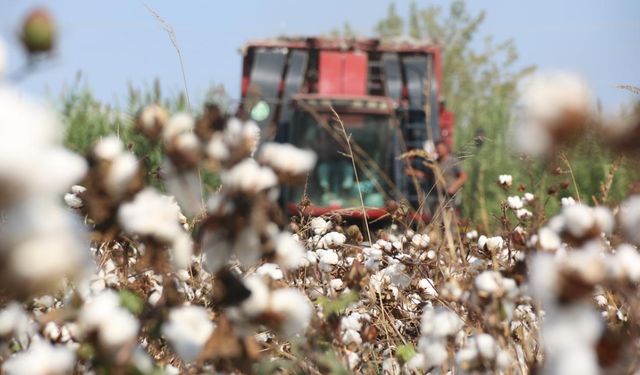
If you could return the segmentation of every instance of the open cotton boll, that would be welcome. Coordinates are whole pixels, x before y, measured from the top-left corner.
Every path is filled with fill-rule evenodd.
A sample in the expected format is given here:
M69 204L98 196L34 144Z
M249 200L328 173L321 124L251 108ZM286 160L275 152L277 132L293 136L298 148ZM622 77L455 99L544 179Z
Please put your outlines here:
M187 269L191 263L191 257L193 254L193 244L190 236L186 232L178 234L170 247L171 261L175 269L182 270Z
M316 252L319 259L318 261L320 270L323 272L331 272L334 266L338 264L339 260L338 254L333 250L326 250L320 249Z
M275 171L295 176L307 174L315 165L317 158L316 154L310 150L302 150L290 144L284 144L272 142L263 143L258 156L258 160L262 163L266 164L272 167Z
M136 175L138 171L138 162L134 155L128 152L123 152L113 158L105 179L105 187L111 196L118 198L125 192L130 182Z
M238 192L250 194L254 194L277 186L277 177L273 171L269 168L260 166L252 159L246 159L236 165L230 170L222 172L221 176L223 188L231 192Z
M284 276L282 271L278 265L271 263L265 263L256 269L256 274L262 277L266 276L274 280L281 280Z
M346 242L346 237L344 234L336 232L331 232L326 234L322 237L318 243L318 248L329 249L338 247L342 245Z
M206 146L205 151L207 155L211 158L215 160L222 161L226 161L230 156L230 151L228 146L224 141L222 134L218 133L214 133Z
M214 325L209 319L207 310L199 306L183 306L169 310L168 319L162 326L162 335L168 340L176 354L186 363L194 362L197 358L205 344L215 329Z
M315 235L323 235L328 232L331 228L331 222L326 220L321 217L316 217L311 220L310 225Z
M211 273L216 273L226 265L232 254L233 250L232 246L226 238L221 230L210 230L204 232L201 242L201 246L204 251L205 255L203 262L204 267Z
M120 224L126 232L143 236L149 236L168 244L173 243L174 240L184 232L179 223L179 217L180 213L179 208L171 198L160 194L152 188L146 188L137 194L131 202L121 205L118 211L118 219Z
M139 327L139 322L129 311L121 307L114 309L113 311L100 322L98 332L99 332L98 336L101 344L110 349L117 349L128 343L132 342L136 339Z
M285 232L281 232L276 236L275 241L276 242L275 247L276 262L281 266L287 269L295 269L301 266L305 255L304 247L297 241L291 233Z
M424 357L424 367L428 368L431 367L438 367L442 365L448 358L448 354L446 344L443 340L438 338L434 339L424 336L419 339L418 348Z
M163 107L156 104L150 104L143 107L138 114L136 124L137 128L150 139L155 140L160 136L169 119L169 114Z
M622 229L628 240L636 244L640 244L640 195L633 195L627 199L620 205L619 218Z
M554 251L560 248L561 244L561 240L559 236L558 236L556 232L546 227L542 227L538 232L538 247L543 250L548 251Z
M21 337L26 335L30 328L31 324L29 321L29 317L23 308L16 302L12 301L0 311L0 337L5 337L11 335L15 336L20 342L25 341L26 337Z
M442 338L454 335L462 328L463 324L461 319L453 312L441 307L433 308L431 307L424 310L421 320L421 331L422 335L437 338Z
M172 116L163 130L163 134L162 134L164 142L170 142L177 136L182 133L189 132L193 130L195 125L195 121L193 117L189 114L181 112L182 113L177 113Z
M421 249L426 248L430 242L430 237L426 234L416 234L412 237L411 241L414 246Z
M70 348L60 345L52 345L45 341L37 341L30 346L28 350L18 353L12 357L8 358L2 366L2 371L8 375L39 374L61 374L72 373L75 366L75 354Z
M25 281L37 283L43 282L50 283L52 287L62 277L75 275L82 271L88 260L88 255L86 248L88 241L79 222L76 221L74 215L55 202L46 201L43 197L23 202L8 213L0 231L0 247L11 249L7 261L12 273Z
M115 311L120 307L120 303L118 295L113 290L106 290L91 298L82 306L77 321L81 329L86 332L95 329Z
M246 278L244 282L245 287L251 292L250 296L240 303L239 309L248 317L254 317L263 313L268 307L270 294L268 288L258 276L253 275Z
M614 256L614 262L618 269L620 269L625 277L634 283L640 282L640 252L632 246L627 244L623 244L618 247Z
M273 313L280 315L282 319L277 330L280 334L286 337L291 337L299 334L303 334L306 329L309 325L313 308L308 298L297 289L288 288L286 289L280 289L276 290L271 293L270 308Z
M499 175L498 181L500 185L502 185L506 187L508 187L512 186L513 179L511 175L502 174L504 175Z
M581 238L587 234L592 229L596 223L595 217L593 213L593 209L583 204L577 204L573 205L565 206L562 211L562 214L565 219L565 228L571 235L577 238Z
M511 196L507 198L507 202L510 208L514 210L517 210L523 208L524 203L523 203L522 199L518 196Z
M105 160L112 160L124 152L124 146L121 140L117 136L113 135L109 135L99 140L93 148L93 153L99 158Z

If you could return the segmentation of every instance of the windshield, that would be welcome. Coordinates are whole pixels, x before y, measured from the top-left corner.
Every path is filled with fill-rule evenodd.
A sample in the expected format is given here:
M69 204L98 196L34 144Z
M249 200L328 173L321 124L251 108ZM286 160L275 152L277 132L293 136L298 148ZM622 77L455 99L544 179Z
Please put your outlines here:
M351 159L347 156L349 152L340 123L331 120L327 117L319 123L312 115L306 112L298 111L293 115L290 133L290 142L299 147L313 150L319 155L316 167L309 176L306 186L294 188L289 196L289 201L299 202L305 192L314 205L335 208L343 208L356 207L361 205L358 189ZM362 115L340 115L347 133L351 135L351 144L355 158L359 180L365 206L370 207L380 207L384 205L390 182L393 145L393 134L389 115Z

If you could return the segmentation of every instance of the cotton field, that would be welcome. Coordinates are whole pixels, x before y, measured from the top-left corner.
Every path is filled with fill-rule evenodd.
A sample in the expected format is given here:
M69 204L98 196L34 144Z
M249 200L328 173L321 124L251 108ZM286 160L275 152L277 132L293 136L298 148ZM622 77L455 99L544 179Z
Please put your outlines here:
M134 130L162 149L161 185L149 183L146 165L117 134L99 138L83 156L68 150L62 143L63 126L58 112L0 79L0 372L6 374L127 374L276 373L453 374L639 374L640 332L640 194L629 194L621 203L596 205L591 197L540 195L507 172L490 177L505 195L491 230L459 217L448 205L441 205L430 222L416 221L402 204L387 204L386 224L366 228L335 211L319 216L285 214L278 199L282 188L303 185L319 158L314 152L287 144L261 141L261 129L254 121L231 118L219 129L202 116L169 110L155 103L139 109ZM554 160L588 130L595 131L614 152L623 141L631 159L640 148L638 118L610 120L597 114L588 84L574 74L553 73L536 76L523 87L512 134L517 155ZM203 181L204 173L214 173L222 182L212 192ZM557 199L560 209L548 215L544 201ZM4 52L0 44L0 78L4 68ZM299 202L300 214L309 202Z

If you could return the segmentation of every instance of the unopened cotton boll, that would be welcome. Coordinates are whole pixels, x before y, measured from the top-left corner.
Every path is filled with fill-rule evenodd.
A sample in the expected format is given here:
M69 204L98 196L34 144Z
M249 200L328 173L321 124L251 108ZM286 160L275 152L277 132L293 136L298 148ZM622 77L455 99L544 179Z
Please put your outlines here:
M306 329L309 325L313 308L309 300L299 290L291 288L279 289L272 292L270 302L270 310L274 313L281 316L283 320L277 328L279 333L286 337L291 337L299 334L303 334Z
M207 310L199 306L183 306L174 308L169 311L168 320L162 326L162 334L169 342L176 353L184 362L188 363L192 362L197 358L205 344L215 329L214 325L209 319Z

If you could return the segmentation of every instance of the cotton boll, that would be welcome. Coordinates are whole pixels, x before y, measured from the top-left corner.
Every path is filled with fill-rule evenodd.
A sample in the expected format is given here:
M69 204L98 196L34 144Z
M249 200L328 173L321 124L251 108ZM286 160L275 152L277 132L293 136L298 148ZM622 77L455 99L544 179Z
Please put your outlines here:
M279 289L271 293L271 311L283 317L283 321L279 325L278 330L284 337L291 337L298 334L303 334L310 322L313 307L307 298L298 289Z
M108 348L116 349L134 340L137 336L139 326L139 322L133 315L123 308L118 308L111 311L109 315L99 324L99 339L102 345Z
M74 352L65 346L57 345L52 345L44 341L37 341L30 346L28 350L18 353L12 357L8 358L2 366L2 370L8 375L37 374L59 374L72 373L75 365L75 356Z
M273 188L277 186L277 177L273 171L267 167L261 167L252 159L247 159L235 165L232 169L221 173L222 184L224 188L232 192L238 192L250 194L254 194L260 192Z
M338 247L342 245L346 242L346 237L344 234L336 232L331 232L326 234L322 237L318 243L318 248L329 249Z
M282 271L278 265L271 263L265 263L256 269L256 274L262 277L266 276L274 280L281 280L284 276Z
M495 340L491 335L485 334L480 334L475 337L476 344L479 352L482 357L489 360L493 360L496 355L496 350L497 348Z
M42 287L55 287L55 283L63 277L76 275L82 271L88 260L88 255L86 251L87 240L80 225L72 214L55 203L42 198L29 200L15 207L7 217L5 222L0 228L0 247L12 249L8 256L7 263L14 275L26 281L36 284L49 284Z
M600 230L605 234L610 235L613 231L615 223L613 216L610 210L607 207L599 206L593 209L593 214L597 225Z
M112 160L121 154L124 150L124 146L122 142L116 135L111 135L104 138L97 142L93 149L93 153L99 158L105 160Z
M466 236L466 238L470 240L474 240L478 238L478 232L476 230L472 230L472 231L467 232L465 236Z
M494 236L496 237L491 237L486 240L486 246L489 251L496 252L502 249L504 243L504 239L503 238L499 236Z
M183 270L189 267L193 253L193 244L191 239L189 235L185 232L177 235L172 244L170 248L171 261L175 269L179 270Z
M596 223L593 211L590 207L580 204L564 206L562 213L565 219L565 227L571 235L577 238L582 238L593 228Z
M425 337L421 337L419 341L418 348L423 356L424 354L425 367L438 367L442 365L448 358L448 354L446 346L446 342L440 339L433 339Z
M443 308L438 307L434 309L435 308L426 309L423 314L421 320L421 331L423 335L431 336L437 338L451 336L457 333L462 327L462 322L456 314Z
M135 177L138 172L138 162L134 155L127 152L124 152L113 158L105 180L105 186L110 195L116 198L120 198L127 188L131 180Z
M341 340L344 345L348 345L353 344L359 345L362 344L362 339L360 334L358 331L351 329L347 329L342 333Z
M501 289L502 277L500 273L495 271L485 271L478 275L475 280L474 283L479 295L484 296L494 295L498 293Z
M111 290L106 290L95 296L86 302L81 309L78 318L78 323L82 331L87 332L97 328L103 321L107 320L112 313L119 308L120 302L116 293Z
M513 180L511 175L507 175L505 174L503 175L499 175L499 177L498 181L500 185L504 185L502 186L508 187L512 186L512 182Z
M277 235L275 240L276 244L275 246L276 260L278 264L287 269L294 269L299 268L305 256L305 251L303 246L295 239L291 233L286 232L282 232Z
M151 104L143 107L139 112L136 121L136 127L146 136L152 140L156 140L161 134L169 119L169 114L164 108L156 104Z
M230 156L230 151L226 143L225 143L222 135L218 133L214 133L208 143L205 150L207 155L211 158L215 160L222 161L226 161Z
M316 217L311 220L310 225L315 235L322 235L328 232L331 228L331 222L325 220L321 217Z
M187 363L193 362L197 358L205 344L215 329L214 325L209 319L207 310L199 306L184 306L175 308L169 310L168 320L162 326L162 334L167 339L178 356Z
M534 215L529 210L522 208L523 209L519 209L516 211L516 215L518 219L525 219L530 218Z
M640 195L633 195L627 199L620 205L619 218L622 230L629 241L636 244L640 244L640 222Z
M326 272L331 272L334 266L338 264L339 260L338 254L333 250L318 250L317 252L319 256L319 267L321 271Z
M562 198L561 199L561 206L564 207L576 205L578 203L571 197L564 197Z
M538 235L538 245L542 250L549 251L554 251L560 248L561 244L560 237L552 230L546 227L544 227L539 230Z
M640 253L636 249L631 246L627 244L623 244L618 247L615 255L614 260L617 265L623 272L623 273L631 282L636 283L640 282Z
M523 208L524 203L523 202L519 196L511 196L507 198L507 202L510 208L514 210L517 210Z
M244 281L245 287L251 292L250 296L241 303L239 307L244 314L250 317L254 317L260 315L267 309L269 302L269 290L262 280L256 276L249 276Z
M171 198L162 195L152 188L146 188L137 194L132 202L121 205L118 211L118 219L125 231L135 234L153 237L159 241L169 244L184 232L178 221L180 213L179 208Z
M306 175L315 165L317 157L313 151L300 149L290 144L267 142L262 145L258 158L261 163L271 166L277 172L293 176Z
M189 132L193 130L195 125L195 122L192 116L186 113L177 113L171 117L165 128L163 130L163 139L165 143L171 142L175 137L182 133Z

